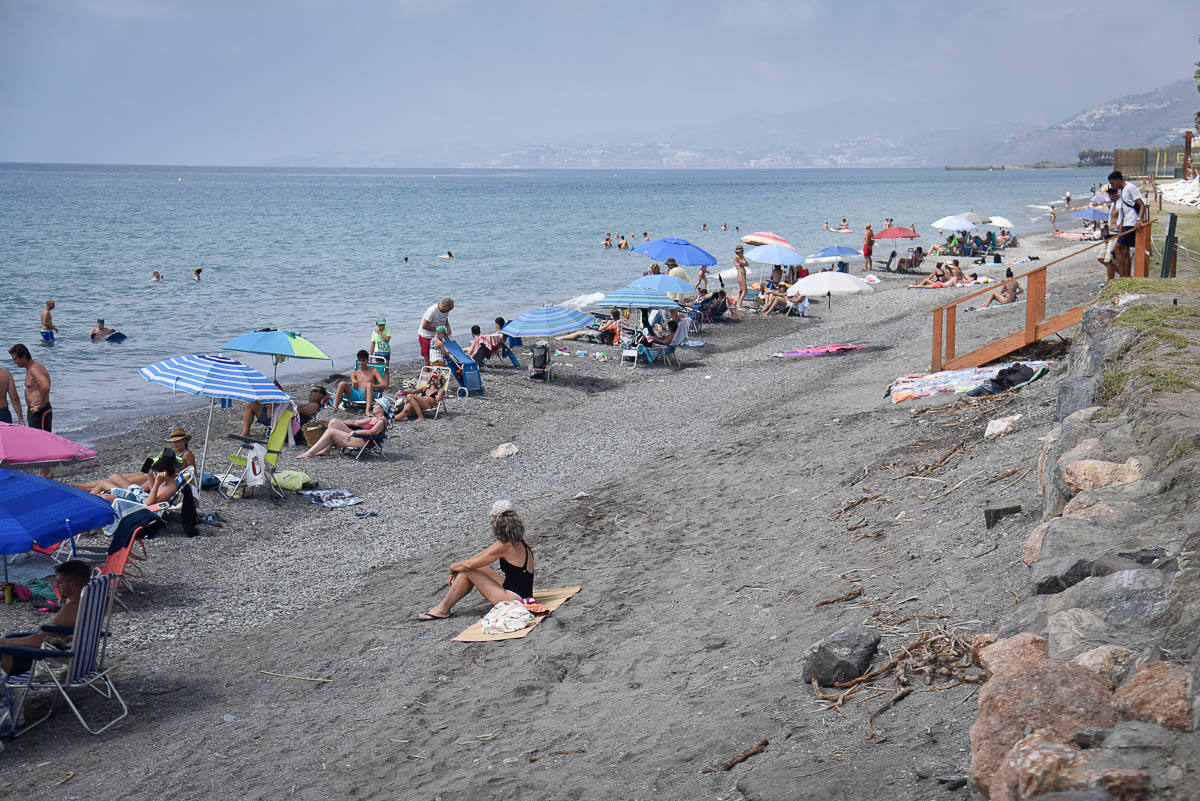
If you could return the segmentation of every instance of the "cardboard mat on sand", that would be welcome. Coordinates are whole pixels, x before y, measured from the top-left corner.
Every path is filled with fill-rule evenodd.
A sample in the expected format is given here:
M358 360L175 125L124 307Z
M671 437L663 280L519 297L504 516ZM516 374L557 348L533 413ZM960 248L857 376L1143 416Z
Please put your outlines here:
M478 620L452 640L462 642L486 642L513 639L524 638L539 625L546 616L541 616L529 627L518 631L498 634L483 634L481 627L482 620ZM576 586L566 588L535 590L533 596L535 601L545 606L553 612L574 595L580 591L582 587Z

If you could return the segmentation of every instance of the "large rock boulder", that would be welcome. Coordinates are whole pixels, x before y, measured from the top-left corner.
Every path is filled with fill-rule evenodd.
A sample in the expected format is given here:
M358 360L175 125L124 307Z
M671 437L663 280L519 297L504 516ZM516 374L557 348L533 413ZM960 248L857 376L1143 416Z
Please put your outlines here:
M1141 721L1179 730L1187 730L1192 726L1193 710L1188 698L1189 677L1183 665L1171 662L1151 662L1140 667L1128 683L1118 689L1115 698L1117 710L1125 719Z
M979 719L970 730L971 754L970 779L974 787L986 795L989 791L993 776L1011 748L1024 734L1027 726L1047 730L1064 742L1078 730L1091 726L1111 727L1117 720L1110 682L1082 666L1047 659L1040 638L1020 637L1013 642L999 641L983 650L982 661L995 671L982 687L979 696Z
M1039 595L1025 598L1009 612L1002 622L998 633L1002 638L1021 632L1031 632L1046 636L1049 616L1066 609L1081 608L1091 611L1113 627L1143 627L1166 608L1168 594L1173 580L1172 575L1153 569L1124 570L1108 576L1087 578L1064 591L1053 595Z
M1025 801L1029 799L1049 797L1047 793L1096 792L1128 801L1142 796L1150 789L1151 777L1145 770L1092 767L1089 752L1082 751L1048 729L1039 729L1015 743L994 775L989 796L990 801Z
M872 661L881 638L879 632L860 625L850 625L838 630L812 646L802 659L802 682L809 684L815 679L821 686L830 686L838 682L850 681L866 672Z
M1062 471L1063 482L1074 492L1095 490L1108 487L1131 484L1144 478L1142 461L1133 456L1122 463L1086 458L1068 462Z
M1048 653L1051 658L1070 660L1084 652L1103 645L1112 644L1113 636L1109 626L1100 616L1087 609L1073 608L1054 613L1048 618L1047 629Z
M1115 685L1119 685L1126 675L1136 653L1128 648L1111 644L1096 647L1078 654L1072 659L1074 663L1095 671Z

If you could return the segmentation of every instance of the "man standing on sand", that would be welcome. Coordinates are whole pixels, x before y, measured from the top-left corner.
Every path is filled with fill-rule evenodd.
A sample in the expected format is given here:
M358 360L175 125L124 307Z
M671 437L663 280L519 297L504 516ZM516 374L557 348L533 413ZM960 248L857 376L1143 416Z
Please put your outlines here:
M24 417L13 375L7 369L0 368L0 422L13 423L12 410L15 409L17 417L18 425L24 425Z
M869 272L872 268L872 257L874 238L874 234L871 223L866 223L864 232L863 253L865 261L865 269Z
M1106 268L1106 281L1111 281L1117 275L1117 263L1115 253L1121 218L1119 198L1120 194L1118 190L1110 186L1106 191L1111 205L1111 209L1105 237L1106 241L1104 252L1097 260Z
M55 307L55 301L49 298L40 314L41 334L44 341L53 342L58 331L57 327L54 325L51 312Z
M27 347L23 344L15 344L8 351L16 365L26 371L25 380L25 389L28 423L30 427L48 431L52 431L52 408L50 402L51 379L47 369L41 364L33 360Z
M454 300L448 297L430 307L425 313L421 321L418 331L418 340L422 357L425 365L429 365L430 349L431 341L436 333L439 326L445 326L447 339L451 336L451 331L448 314L454 307Z
M1118 192L1116 204L1120 212L1119 217L1120 235L1117 240L1117 245L1114 250L1119 275L1130 278L1132 267L1132 251L1136 243L1136 227L1142 218L1146 205L1140 192L1135 186L1126 182L1120 171L1113 171L1109 176L1110 187Z

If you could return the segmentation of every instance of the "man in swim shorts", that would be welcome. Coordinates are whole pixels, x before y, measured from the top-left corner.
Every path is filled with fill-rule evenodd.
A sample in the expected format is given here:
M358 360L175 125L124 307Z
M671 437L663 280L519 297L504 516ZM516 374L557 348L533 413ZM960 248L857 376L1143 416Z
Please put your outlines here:
M439 326L444 326L447 330L447 336L450 337L450 326L447 314L454 308L454 300L448 297L431 306L425 313L418 328L418 340L422 357L425 365L429 365L430 344Z
M24 425L24 418L22 409L12 373L0 367L0 422L13 423L12 410L15 409L19 425Z
M47 431L52 431L52 410L50 399L51 377L45 366L33 360L27 347L23 344L17 343L8 350L14 364L25 370L25 388L28 424L31 427Z
M356 402L365 403L368 410L372 408L375 395L377 391L382 395L387 386L382 375L376 370L368 366L369 354L366 350L359 350L356 355L356 369L349 374L349 381L340 382L335 392L333 404L334 408L339 408L343 398Z
M51 313L55 306L55 301L49 298L40 314L41 334L44 340L49 342L53 342L58 330L53 322Z
M866 223L864 231L863 254L865 261L865 269L869 272L872 268L872 258L874 238L874 234L871 223Z
M1118 273L1124 277L1130 277L1132 268L1132 251L1136 242L1136 226L1141 219L1146 206L1138 189L1125 181L1120 171L1113 171L1109 176L1110 186L1118 192L1116 205L1120 208L1120 233L1114 253L1117 263Z

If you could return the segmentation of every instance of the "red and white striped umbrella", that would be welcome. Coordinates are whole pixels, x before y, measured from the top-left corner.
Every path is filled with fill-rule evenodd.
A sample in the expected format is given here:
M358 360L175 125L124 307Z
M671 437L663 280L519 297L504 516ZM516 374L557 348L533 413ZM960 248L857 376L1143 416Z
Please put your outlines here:
M748 244L757 245L775 245L784 247L795 250L795 247L786 239L772 232L756 232L741 237L741 241Z

